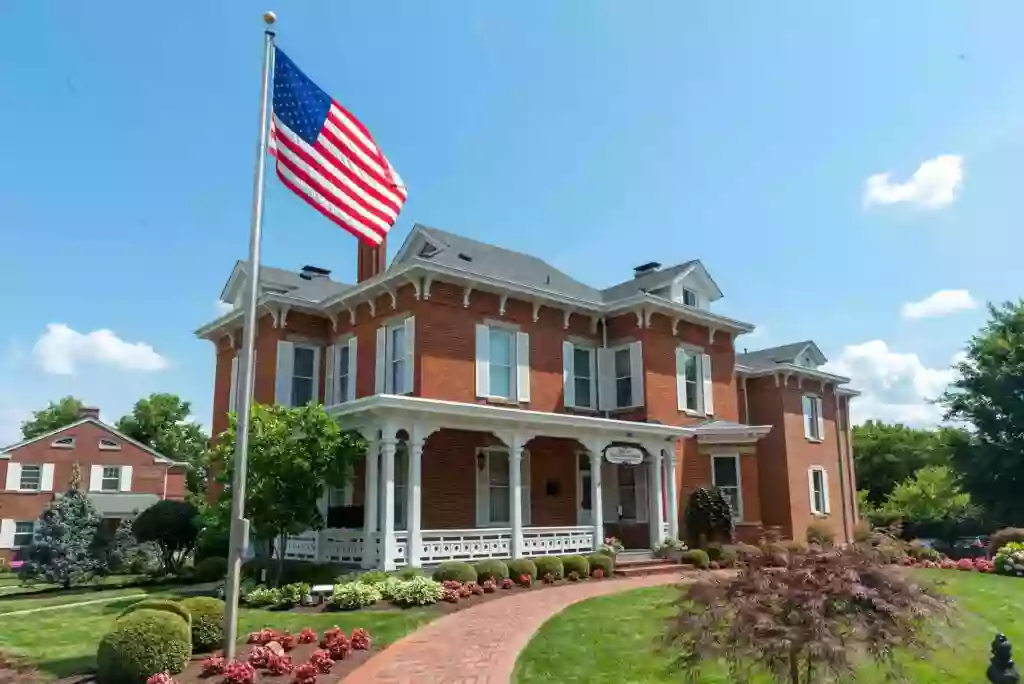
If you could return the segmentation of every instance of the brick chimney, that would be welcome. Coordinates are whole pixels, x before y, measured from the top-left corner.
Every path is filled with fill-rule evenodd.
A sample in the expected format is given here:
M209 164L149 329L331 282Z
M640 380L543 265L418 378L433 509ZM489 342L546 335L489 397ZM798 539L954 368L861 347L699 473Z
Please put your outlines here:
M358 243L357 266L357 282L362 282L382 272L386 269L386 260L387 244L385 239L377 246L372 246L360 241Z
M79 412L79 417L83 419L88 418L99 420L100 409L97 407L91 407L83 406Z

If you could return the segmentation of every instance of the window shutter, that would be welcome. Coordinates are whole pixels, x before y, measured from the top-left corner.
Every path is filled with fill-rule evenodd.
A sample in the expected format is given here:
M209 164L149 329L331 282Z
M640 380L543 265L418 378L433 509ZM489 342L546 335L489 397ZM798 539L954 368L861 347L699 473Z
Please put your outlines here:
M121 466L120 473L120 478L119 489L123 492L131 492L132 482L133 467L130 465Z
M53 492L54 474L55 464L47 463L42 465L41 492Z
M292 406L292 388L294 371L294 344L286 341L279 341L277 347L275 390L275 403L286 406Z
M826 469L821 469L821 474L823 493L824 513L829 514L830 512L830 497L828 481L828 474Z
M357 338L354 334L348 341L349 354L348 361L348 396L344 399L349 400L354 400L357 396L356 386L357 370Z
M530 402L530 364L529 341L529 333L517 332L515 336L517 373L516 382L517 399L521 402Z
M238 376L239 358L237 355L231 359L230 374L230 381L228 411L232 412L236 410L238 398L238 384L239 380Z
M375 380L374 385L376 394L381 394L385 392L386 388L386 366L387 356L386 352L387 342L387 332L386 327L382 326L377 329L376 338Z
M563 402L565 407L572 407L576 405L574 390L574 347L572 343L568 341L563 341L562 347L563 361Z
M477 397L485 398L489 396L489 327L478 323L475 327L476 347L476 393Z
M811 429L812 411L811 403L812 398L808 396L802 396L803 416L805 436L808 440L813 438Z
M14 546L15 520L11 519L2 519L0 522L0 549L12 549Z
M404 334L406 349L406 356L404 370L404 392L413 393L414 389L415 365L415 318L411 316L404 320Z
M320 386L320 364L322 347L314 347L313 364L312 402L316 404L321 403Z
M90 469L89 491L93 491L95 492L102 491L102 475L103 465L93 465Z
M702 354L700 363L702 376L703 400L703 409L705 414L709 416L714 414L713 397L713 385L712 378L711 357L707 354Z
M599 395L599 409L605 411L611 410L615 408L615 390L613 356L612 350L607 348L599 348L597 351L597 360L598 382L600 386Z
M808 485L809 493L810 509L812 513L819 513L820 511L816 510L815 504L814 487L814 478L813 474L814 472L813 468L807 470Z
M682 411L687 409L686 403L685 380L685 372L686 362L688 355L687 351L681 348L675 349L676 367L676 380L677 402L677 410Z
M336 388L335 377L336 349L335 345L329 345L326 347L325 370L325 380L324 405L330 406L336 403L335 396Z
M589 407L593 409L597 409L598 383L598 379L596 369L596 351L592 348L588 355L588 359L590 383L590 396Z
M818 438L823 440L825 436L825 429L823 413L822 399L819 397L814 397L813 399L816 404L817 411L816 414L817 416Z
M632 406L644 406L644 371L642 349L642 341L636 341L629 344L632 393Z
M6 485L5 489L8 491L18 491L20 488L20 481L21 463L16 463L8 462L6 480Z

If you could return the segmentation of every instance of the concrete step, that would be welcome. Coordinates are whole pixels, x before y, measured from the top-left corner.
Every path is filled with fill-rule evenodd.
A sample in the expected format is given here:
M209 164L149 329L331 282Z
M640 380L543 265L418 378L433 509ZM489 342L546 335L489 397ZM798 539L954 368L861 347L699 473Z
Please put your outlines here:
M671 561L666 559L650 557L644 558L629 558L623 559L621 555L616 560L616 568L637 568L669 564L679 565Z
M617 565L615 569L615 575L622 577L634 577L659 574L681 573L683 569L682 565L673 562L657 560L657 562L640 564L634 563L623 565Z
M653 553L649 550L636 550L634 551L625 551L618 554L616 558L618 563L626 563L636 561L644 561L654 559Z

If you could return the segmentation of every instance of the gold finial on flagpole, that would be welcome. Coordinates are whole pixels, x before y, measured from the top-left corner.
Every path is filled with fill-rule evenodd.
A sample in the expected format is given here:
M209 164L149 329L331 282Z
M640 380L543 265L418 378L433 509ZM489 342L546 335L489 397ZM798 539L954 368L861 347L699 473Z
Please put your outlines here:
M276 21L276 14L272 11L266 11L263 15L263 19L265 23L269 26L273 25Z

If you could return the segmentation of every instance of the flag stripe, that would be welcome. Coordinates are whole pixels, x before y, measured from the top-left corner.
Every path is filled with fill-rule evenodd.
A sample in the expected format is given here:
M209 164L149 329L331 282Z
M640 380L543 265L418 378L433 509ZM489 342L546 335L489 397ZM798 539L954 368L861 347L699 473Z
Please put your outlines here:
M397 219L399 207L392 201L385 198L363 182L343 165L336 164L334 160L309 145L282 124L276 128L282 146L286 146L289 150L323 175L341 190L363 205L367 210L391 224Z
M381 167L376 157L361 146L357 140L349 135L349 132L335 122L329 114L321 131L320 137L330 140L339 151L358 165L377 182L404 199L400 189L390 177L386 168Z
M351 156L344 153L333 141L325 129L317 139L313 147L333 161L337 167L346 169L361 182L375 191L383 198L400 208L404 200L404 196L397 194L393 186L386 184L382 184L374 174L368 173L364 166Z
M360 239L378 246L383 240L383 236L367 228L361 224L352 221L332 204L319 201L322 197L299 179L293 176L289 170L282 165L277 165L277 175L282 182L311 206L328 218Z

